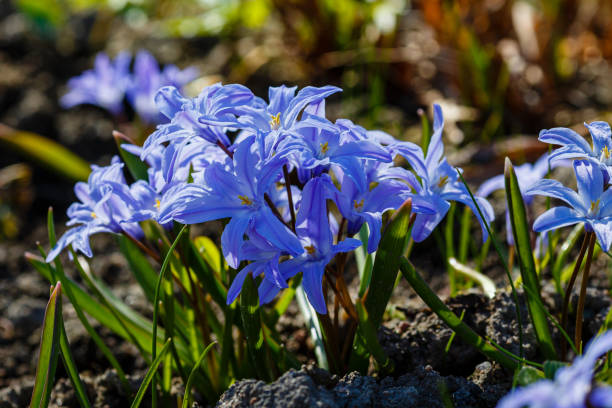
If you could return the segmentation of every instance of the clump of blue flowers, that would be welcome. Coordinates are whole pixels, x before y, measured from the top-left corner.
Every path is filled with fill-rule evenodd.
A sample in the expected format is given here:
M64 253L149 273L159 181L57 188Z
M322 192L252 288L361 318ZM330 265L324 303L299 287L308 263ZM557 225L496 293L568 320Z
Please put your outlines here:
M597 382L594 377L601 357L612 349L612 331L608 331L592 340L587 346L584 355L577 357L571 366L563 367L556 371L554 379L544 379L524 388L520 388L512 392L501 400L497 406L499 408L520 408L524 407L537 408L606 408L612 406L612 388L608 385Z
M112 61L106 53L97 54L93 69L85 71L80 75L69 80L68 85L69 91L61 99L61 105L66 108L82 104L88 104L95 105L107 110L115 116L121 115L124 111L124 99L128 101L130 105L143 122L154 125L165 121L165 117L161 114L155 103L155 96L159 88L170 85L180 88L195 79L199 72L194 66L181 70L173 64L167 65L161 70L157 61L149 52L142 50L135 55L132 71L129 66L132 62L132 56L126 52L119 53Z
M325 281L333 281L331 265L338 254L346 254L361 246L362 242L354 237L363 227L368 230L367 253L377 251L386 215L410 199L415 217L412 236L417 243L427 238L449 209L451 200L475 207L456 170L445 159L442 139L443 119L440 107L434 106L434 134L426 155L415 144L398 141L383 132L367 130L343 118L333 122L326 118L325 99L341 90L336 87L271 87L267 101L256 96L245 86L216 84L206 88L195 98L184 97L179 86L188 75L169 68L144 80L139 71L155 71L156 65L147 53L137 56L131 81L127 71L127 57L121 54L112 63L103 55L98 57L96 69L73 81L73 89L63 101L67 104L89 101L86 90L95 96L100 86L113 95L106 100L93 101L114 110L122 92L126 92L130 101L150 118L161 114L165 119L141 146L122 145L126 151L137 156L148 165L148 179L127 183L117 158L109 168L95 168L87 184L77 184L75 191L81 202L68 211L70 229L47 256L49 262L67 245L91 257L88 237L101 231L123 234L151 249L154 245L145 241L139 222L152 220L169 229L173 223L196 224L214 220L227 220L221 235L222 253L228 265L239 272L229 288L227 302L232 303L239 294L247 274L262 278L259 284L259 302L266 303L287 287L290 279L301 273L302 285L310 303L319 314L327 314ZM485 219L479 218L486 238L484 223L493 221L493 210L485 199L477 197ZM151 86L171 83L175 84L161 87L154 96L155 110L148 104ZM411 169L395 166L393 160L398 154L407 159Z

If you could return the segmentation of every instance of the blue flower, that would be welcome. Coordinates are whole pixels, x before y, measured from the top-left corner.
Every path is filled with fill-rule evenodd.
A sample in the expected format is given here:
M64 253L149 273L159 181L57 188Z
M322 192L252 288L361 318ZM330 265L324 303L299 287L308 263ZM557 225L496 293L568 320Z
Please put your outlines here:
M204 185L189 184L175 199L182 203L171 216L176 220L185 224L191 224L224 218L230 218L221 237L223 253L229 265L234 268L238 267L240 259L240 250L247 227L252 227L259 233L276 246L289 252L301 252L302 248L297 238L274 214L265 199L265 195L281 175L281 169L285 162L282 158L269 162L262 166L259 165L260 158L253 150L253 137L246 139L237 146L233 158L233 169L229 170L216 162L203 171Z
M420 181L415 178L408 180L415 191L413 197L429 201L431 205L435 210L435 214L417 214L412 231L412 237L415 242L420 242L427 238L447 213L450 207L449 201L455 201L460 202L470 207L480 222L484 241L488 238L485 221L489 224L494 218L493 209L486 199L479 197L475 198L486 220L482 219L467 190L460 180L456 169L450 165L443 156L444 147L442 140L442 134L444 123L441 109L439 105L434 105L434 122L433 127L434 131L428 149L426 157L418 146L408 142L399 142L391 145L389 149L402 155L414 169Z
M296 233L304 250L302 254L289 260L282 262L279 266L279 271L285 281L299 273L303 273L302 285L309 301L317 312L321 314L327 314L326 302L322 290L322 281L326 266L337 253L349 252L362 245L360 240L348 238L334 245L327 208L327 200L331 198L330 189L334 187L328 175L311 179L304 187L299 210L296 219Z
M498 403L497 408L520 408L524 407L539 408L609 408L612 401L612 387L594 382L593 377L597 360L604 354L612 348L612 331L609 331L592 340L586 348L586 353L582 356L576 358L571 366L561 368L556 372L554 380L541 380L527 387L517 389L506 396Z
M376 142L364 139L354 140L347 137L346 133L341 133L339 128L335 126L327 126L326 121L320 118L318 127L312 120L313 127L303 127L298 130L296 135L288 136L278 147L278 151L284 154L288 154L290 161L297 170L298 177L302 183L327 171L332 163L342 167L349 161L360 158L369 159L385 162L391 162L392 158L388 150ZM304 113L307 119L315 117Z
M333 86L315 87L309 86L302 89L296 94L297 87L287 87L283 85L281 87L269 87L269 103L267 104L258 97L251 106L244 106L239 119L243 133L240 137L247 137L251 135L256 135L260 150L259 154L264 161L276 154L278 145L286 137L290 135L298 136L296 132L301 128L333 128L332 124L325 120L325 98L342 90ZM303 112L302 118L298 121L298 116ZM209 120L205 123L214 123Z
M226 133L227 129L239 126L237 119L241 107L252 102L254 97L249 89L241 85L233 84L224 86L218 83L207 87L195 98L189 99L182 96L176 87L169 86L161 88L156 94L155 101L158 109L171 122L159 126L145 141L141 155L141 159L145 159L157 145L168 142L177 145L176 153L180 153L183 147L195 141L205 141L213 145L220 144L225 147L229 147L231 143ZM205 117L209 123L205 124L199 120Z
M354 159L344 161L343 167L335 170L336 177L340 183L340 191L334 190L335 202L340 212L347 220L347 233L352 236L357 233L365 222L368 226L370 232L367 249L370 253L376 251L381 237L382 217L385 211L398 209L406 199L411 196L409 186L404 182L394 177L405 178L407 171L403 169L391 167L393 163L383 163L373 160ZM433 214L435 211L427 200L423 200L417 196L412 196L415 200L413 207L414 212ZM390 171L393 169L402 171Z
M98 53L95 58L94 69L83 72L80 76L72 78L68 81L69 92L62 97L60 101L62 106L66 108L72 107L81 104L90 104L102 107L107 110L116 115L122 112L125 93L130 81L129 66L131 58L128 52L120 52L112 62L106 53Z
M592 146L582 137L577 133L570 129L566 128L556 128L540 131L539 140L546 143L563 146L553 151L550 157L551 162L561 159L588 159L597 163L604 175L604 180L607 185L612 174L612 132L608 123L600 121L596 121L585 125L589 131L592 139Z
M67 246L72 245L74 249L90 257L93 255L88 241L91 235L101 232L110 232L115 233L124 232L134 237L141 237L143 233L137 223L125 222L131 215L131 210L126 199L129 195L129 189L125 182L122 170L123 164L115 157L111 165L104 167L92 166L92 170L87 183L81 182L76 183L74 190L76 195L80 202L72 204L68 209L67 213L70 219L66 225L70 226L78 225L66 232L48 254L46 261L50 262Z
M594 231L601 246L607 252L612 242L612 189L604 190L604 177L598 166L590 161L586 160L575 160L574 167L577 183L578 193L564 186L556 180L544 179L539 181L524 193L532 195L541 195L559 199L567 203L570 207L553 207L538 217L534 223L533 228L535 232L543 232L578 223L583 222L587 231Z
M158 63L152 55L146 51L141 51L135 56L134 63L133 74L129 85L127 89L127 96L128 100L141 119L148 123L162 123L165 119L164 115L161 115L155 103L155 96L158 90L164 86L173 86L179 89L197 77L198 72L196 68L190 67L182 71L178 69L175 65L168 65L164 67L163 71L160 71Z

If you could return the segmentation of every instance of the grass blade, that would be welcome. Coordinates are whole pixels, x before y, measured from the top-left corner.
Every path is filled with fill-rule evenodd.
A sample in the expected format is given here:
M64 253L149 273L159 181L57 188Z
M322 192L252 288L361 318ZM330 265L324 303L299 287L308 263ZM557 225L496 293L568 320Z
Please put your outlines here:
M421 298L462 340L471 345L488 358L498 362L507 369L514 371L519 365L516 361L488 343L468 326L441 301L417 272L409 261L402 257L400 260L400 269L403 275L408 281L415 291Z
M139 407L149 385L152 381L160 364L169 350L172 340L173 339L169 338L156 357L153 361L146 374L131 405L132 408L136 408Z
M60 349L64 366L73 385L75 390L75 393L81 407L89 408L91 405L88 399L85 388L81 380L71 351L63 322L61 324Z
M546 359L553 360L557 358L545 313L541 310L540 303L534 297L540 298L540 285L532 250L530 235L530 230L525 208L517 178L510 160L506 157L504 173L507 203L515 242L516 252L523 282L530 290L526 297L527 303L537 340L541 350Z
M75 181L86 181L91 171L88 163L61 145L50 139L34 133L11 128L3 124L0 124L0 144L28 158L34 162L68 179Z
M209 351L217 342L213 342L206 347L201 354L192 369L185 386L185 393L183 399L182 408L187 408L190 406L191 394L191 390L193 382L195 378L195 374L196 374L201 364Z
M32 396L30 407L33 408L47 407L49 403L49 399L54 380L60 348L61 328L61 283L57 282L50 296L45 312L40 346L40 350Z
M161 287L173 252L184 232L188 230L186 225L181 228L181 229L165 256L159 275L155 289L154 306L151 343L151 353L153 361L157 359L156 353L157 349L157 341L159 306ZM153 379L152 396L153 406L155 406L156 399L155 380L154 381L155 374L153 370L153 374L152 381Z
M519 332L518 334L519 340L519 353L521 358L524 358L523 341L523 332L522 317L520 313L519 299L508 265L506 258L503 253L500 245L492 231L490 225L486 220L478 203L466 182L460 170L456 169L457 172L460 179L476 208L481 219L482 219L489 236L500 259L511 288L513 300L515 304L515 310Z

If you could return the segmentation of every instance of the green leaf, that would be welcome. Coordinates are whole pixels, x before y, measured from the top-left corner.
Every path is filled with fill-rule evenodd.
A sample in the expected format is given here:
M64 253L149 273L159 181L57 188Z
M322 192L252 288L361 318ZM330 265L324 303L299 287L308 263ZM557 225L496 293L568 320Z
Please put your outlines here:
M149 385L153 379L160 364L169 350L172 340L173 339L169 338L164 345L152 363L147 372L144 378L132 403L131 407L135 408L139 407Z
M522 386L527 386L545 378L544 374L542 371L530 366L523 366L519 371L517 375L517 383Z
M449 266L454 269L457 273L461 274L468 278L477 282L482 287L483 291L487 297L491 298L495 297L496 289L494 282L489 278L485 275L461 263L455 258L452 257L448 259Z
M399 261L404 251L410 225L412 203L409 199L397 210L383 234L379 245L369 281L370 285L365 295L364 305L369 317L370 324L377 330L381 323L398 275ZM366 373L368 364L368 351L365 345L365 340L358 331L353 344L353 351L350 357L349 365L351 369Z
M190 406L191 398L191 390L195 376L197 372L205 357L212 348L217 342L213 342L207 346L203 351L194 365L188 378L185 387L185 391L183 399L182 408L187 408Z
M568 364L560 361L548 360L544 362L543 367L545 378L553 380L558 369L568 366L566 365Z
M79 376L78 371L71 352L68 340L63 323L62 321L61 327L60 348L63 362L69 377L75 389L75 393L81 407L90 407L91 405L88 399L85 388Z
M414 290L429 307L465 342L471 345L488 358L498 362L507 369L513 371L519 366L517 362L487 342L469 327L440 300L414 268L410 262L403 257L400 258L400 268L403 275L408 281Z
M50 139L34 133L13 129L0 123L0 144L8 148L57 174L74 181L86 181L91 170L88 164L79 157L64 147Z
M193 241L194 245L198 252L207 263L212 268L215 273L219 274L221 273L222 265L221 261L222 259L221 253L218 248L213 241L209 238L205 236L197 236Z
M271 380L269 371L266 367L265 358L266 350L264 346L264 339L256 286L254 280L250 274L247 274L240 295L240 310L245 334L247 342L248 356L258 377L264 379Z
M46 308L40 345L40 350L32 396L30 404L31 408L47 407L49 402L50 395L53 385L60 348L61 328L62 323L61 306L61 283L57 282L52 292Z
M158 320L161 288L166 272L168 269L169 263L175 248L179 242L181 237L186 230L187 232L187 227L185 224L181 229L165 256L159 275L156 285L153 305L154 305L152 328L151 345L151 354L153 359L156 359L157 338L158 326ZM155 385L155 381L153 381L153 387L152 393L153 406L155 406L156 394ZM153 374L153 380L154 380L155 375Z
M389 358L384 351L378 340L377 329L371 322L369 318L368 313L364 306L362 301L358 301L356 304L356 308L359 319L359 331L364 341L366 347L379 366L379 369L385 373L389 373L393 372L394 368L393 362Z
M122 252L128 262L131 271L141 287L145 295L149 302L153 302L155 294L155 287L157 279L157 274L147 259L137 247L137 246L126 237L122 235L118 238L121 252Z
M113 136L115 140L120 156L134 180L148 180L148 166L138 157L130 153L121 147L122 144L135 144L134 142L118 131L113 131Z
M394 286L398 273L400 261L404 248L410 224L412 205L411 200L407 200L396 212L381 238L373 268L370 283L364 304L368 312L371 324L377 329L380 325Z
M510 216L517 256L523 282L530 290L526 297L529 311L538 343L545 358L553 360L557 357L545 313L541 310L540 292L540 285L532 250L529 224L527 218L525 207L517 178L510 160L506 157L505 166L505 183L507 202L507 206ZM536 296L537 300L532 297Z
M187 249L189 254L189 264L195 274L202 284L203 287L208 291L215 302L221 307L225 307L227 298L227 292L221 281L220 275L210 265L206 260L205 256L210 256L210 260L214 266L215 253L211 254L214 250L209 246L199 248L191 241ZM206 248L206 251L201 251L202 248ZM205 241L199 240L200 244ZM215 245L216 252L218 250Z

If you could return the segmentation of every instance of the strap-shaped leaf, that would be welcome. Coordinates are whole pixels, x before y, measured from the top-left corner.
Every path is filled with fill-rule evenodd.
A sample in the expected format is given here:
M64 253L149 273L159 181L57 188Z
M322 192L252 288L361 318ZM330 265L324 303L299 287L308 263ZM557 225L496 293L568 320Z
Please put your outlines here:
M64 147L52 140L40 135L30 132L23 131L11 128L3 124L0 124L0 144L22 155L36 163L66 178L76 181L86 181L91 170L88 164L82 159Z
M540 349L546 358L552 360L556 359L556 354L545 313L541 310L540 285L532 250L529 225L519 183L510 160L506 157L505 166L505 185L507 201L507 206L510 216L518 261L520 268L523 284L530 289L526 296L528 307Z
M157 369L164 358L166 354L170 349L170 345L172 340L173 339L169 338L156 357L149 368L146 374L132 403L131 407L135 408L139 407L141 402L148 387L156 373Z
M57 282L52 292L48 303L45 312L40 346L40 350L32 396L30 408L47 408L50 395L53 385L60 348L61 328L62 321L61 312L61 283Z

